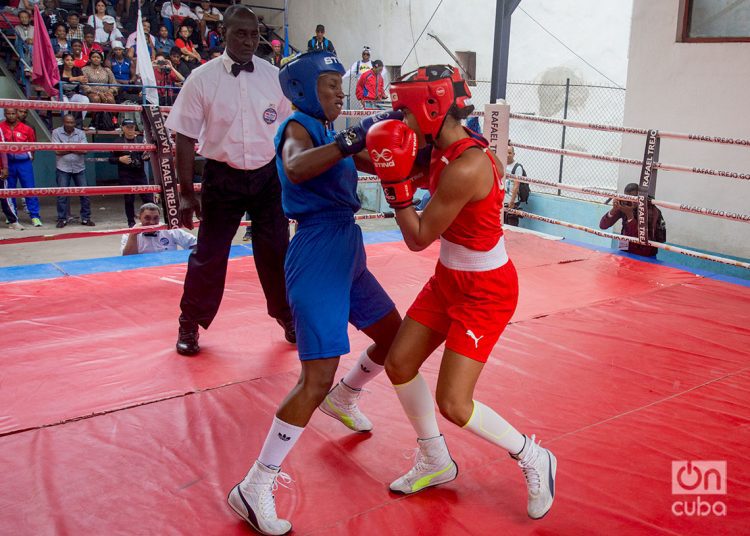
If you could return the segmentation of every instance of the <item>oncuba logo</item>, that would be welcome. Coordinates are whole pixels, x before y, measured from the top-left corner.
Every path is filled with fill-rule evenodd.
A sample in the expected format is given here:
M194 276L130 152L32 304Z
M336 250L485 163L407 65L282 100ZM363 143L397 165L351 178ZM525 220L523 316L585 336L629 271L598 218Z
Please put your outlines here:
M672 513L677 516L727 516L727 504L720 500L703 499L700 495L726 495L727 491L727 461L695 461L672 461L672 494L694 496L674 501L672 505Z
M393 154L391 150L386 148L379 152L374 149L370 151L371 156L374 166L379 168L392 167L396 166L394 161L393 163Z

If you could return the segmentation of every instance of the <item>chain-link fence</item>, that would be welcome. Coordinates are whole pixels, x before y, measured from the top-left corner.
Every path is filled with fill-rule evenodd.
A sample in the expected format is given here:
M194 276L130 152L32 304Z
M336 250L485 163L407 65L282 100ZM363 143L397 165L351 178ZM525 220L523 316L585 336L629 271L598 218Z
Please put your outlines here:
M602 124L623 125L625 90L617 87L586 85L574 83L569 80L564 83L555 84L543 83L509 82L507 88L507 99L513 113L549 118L566 119ZM516 149L516 161L522 163L528 175L532 177L579 186L616 190L619 164L557 155L524 149ZM576 128L566 128L560 125L511 119L509 138L523 144L559 148L604 155L620 155L622 134ZM490 81L477 81L471 87L472 101L478 111L490 102ZM530 185L532 191L569 197L602 203L604 198L535 185ZM357 110L364 108L351 92L346 108ZM337 120L337 129L348 125L347 120ZM389 108L388 102L382 104Z
M507 88L507 100L513 113L550 118L566 119L604 124L623 125L625 90L617 87L582 85L568 82L559 84L545 84L509 82ZM522 163L529 176L573 185L616 190L619 164L556 155L521 149L516 149L516 161ZM511 119L509 138L523 144L560 148L606 155L620 155L622 134L575 128L565 128L559 125ZM480 111L490 100L490 81L478 81L471 87L473 104ZM602 202L603 198L532 185L532 191Z

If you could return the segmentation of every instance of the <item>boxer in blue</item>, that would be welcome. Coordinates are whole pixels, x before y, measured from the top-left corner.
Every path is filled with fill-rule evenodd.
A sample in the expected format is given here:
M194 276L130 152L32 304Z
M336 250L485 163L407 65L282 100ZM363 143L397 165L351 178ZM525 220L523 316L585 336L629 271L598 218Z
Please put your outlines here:
M401 112L387 111L365 119L358 125L338 133L331 129L343 106L342 76L346 71L337 58L326 51L314 51L295 57L280 69L279 78L284 93L297 110L280 125L276 138L277 165L282 187L282 205L286 215L298 221L298 230L291 242L285 264L287 293L294 320L302 369L298 382L279 407L259 456L243 481L233 488L228 497L230 507L262 534L284 534L291 530L291 522L277 517L273 493L278 481L290 479L279 469L317 407L355 431L366 432L372 429L371 423L359 410L357 402L362 386L382 371L385 358L401 323L401 318L393 302L367 268L361 230L354 222L354 215L360 207L357 191L357 169L373 174L372 164L365 148L366 131L376 122L387 119L403 119ZM340 356L349 353L348 322L366 334L375 342L360 354L357 365L331 390Z

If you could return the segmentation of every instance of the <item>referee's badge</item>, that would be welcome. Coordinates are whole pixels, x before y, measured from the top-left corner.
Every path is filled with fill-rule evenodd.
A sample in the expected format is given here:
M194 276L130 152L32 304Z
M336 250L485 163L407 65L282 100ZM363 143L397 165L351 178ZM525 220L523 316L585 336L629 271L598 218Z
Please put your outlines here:
M165 246L169 245L169 238L165 237L161 237L159 240L161 244Z
M278 115L276 110L272 106L263 111L263 119L267 125L273 124L277 119Z

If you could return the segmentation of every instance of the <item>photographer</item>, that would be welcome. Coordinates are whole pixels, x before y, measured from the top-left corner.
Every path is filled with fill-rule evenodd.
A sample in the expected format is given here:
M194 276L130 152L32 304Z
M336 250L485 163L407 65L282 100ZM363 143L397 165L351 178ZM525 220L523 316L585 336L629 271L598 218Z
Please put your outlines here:
M145 253L157 253L167 251L177 250L178 246L183 249L194 249L197 243L196 237L183 229L172 229L168 230L150 231L123 235L121 242L121 255L129 255ZM139 210L139 227L160 225L160 208L154 203L144 203Z
M156 79L156 84L161 87L158 89L161 106L168 106L173 104L178 91L170 88L180 85L184 82L185 78L180 72L173 68L171 61L167 59L163 53L159 52L152 63Z
M622 221L622 229L620 234L633 237L638 237L638 208L637 203L628 201L621 201L614 199L612 210L604 214L600 221L600 229L607 229L613 226L618 221ZM660 210L649 202L648 207L648 224L649 228L648 239L660 242L666 242L666 226ZM655 257L659 249L652 246L647 246L632 242L627 242L627 246L621 242L621 249L626 249L629 253L649 257ZM638 195L638 183L629 183L624 190L625 195Z
M144 161L149 160L150 156L147 152L139 151L115 151L110 158L110 163L117 165L120 182L122 186L144 185L148 184L144 168ZM126 118L122 123L122 136L116 139L114 143L144 143L143 138L136 130L135 120ZM132 227L136 224L134 206L135 194L126 194L124 200L128 227ZM143 192L140 196L142 203L153 203L153 194Z

